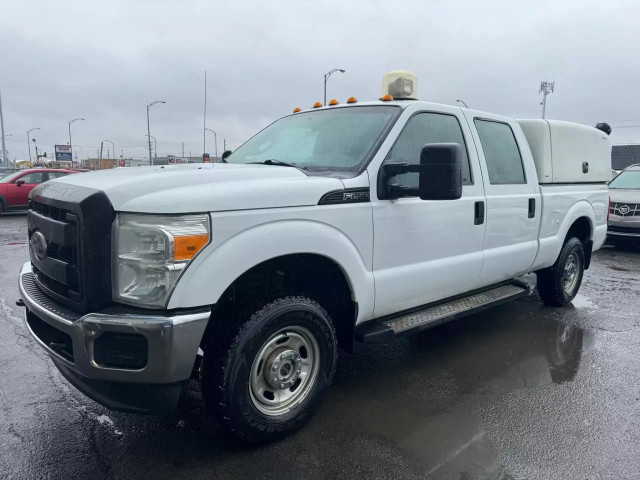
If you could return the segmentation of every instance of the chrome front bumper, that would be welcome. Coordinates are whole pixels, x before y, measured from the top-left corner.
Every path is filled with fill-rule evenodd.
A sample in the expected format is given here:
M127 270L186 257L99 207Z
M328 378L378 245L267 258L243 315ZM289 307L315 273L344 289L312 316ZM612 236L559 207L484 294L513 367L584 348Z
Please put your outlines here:
M84 393L111 408L128 411L158 413L165 413L175 406L182 383L190 377L201 341L210 316L210 308L177 312L161 312L137 311L133 309L108 309L99 313L79 315L48 297L37 287L30 263L24 263L19 276L19 288L21 297L26 307L26 323L30 333L47 352L65 377ZM94 343L106 333L142 335L146 340L147 354L145 367L134 369L99 366L94 354Z

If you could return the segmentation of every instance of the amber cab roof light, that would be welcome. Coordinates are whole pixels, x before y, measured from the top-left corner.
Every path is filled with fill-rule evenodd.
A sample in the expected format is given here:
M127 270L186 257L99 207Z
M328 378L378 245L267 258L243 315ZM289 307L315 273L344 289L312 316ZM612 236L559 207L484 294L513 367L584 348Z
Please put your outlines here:
M299 107L295 107L293 110L293 113L297 113L303 110Z
M313 108L318 108L323 107L323 104L320 102L316 102L313 104Z
M337 99L331 99L328 104L328 105L332 106L334 105L338 105L339 103Z
M389 94L385 94L387 95L383 95L380 100L385 101L390 101L394 100L393 96Z
M352 96L348 98L347 103L348 104L357 103L357 98Z

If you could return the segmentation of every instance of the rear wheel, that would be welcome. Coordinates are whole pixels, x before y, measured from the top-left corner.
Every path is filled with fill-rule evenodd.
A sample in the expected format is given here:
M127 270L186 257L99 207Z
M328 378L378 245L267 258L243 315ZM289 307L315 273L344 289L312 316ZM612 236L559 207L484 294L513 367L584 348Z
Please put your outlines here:
M537 272L537 286L540 297L545 304L553 306L563 306L571 302L578 292L582 281L584 270L585 260L584 251L582 243L578 238L572 237L566 241L554 265L541 271Z
M300 428L320 405L323 394L331 383L335 371L337 351L335 331L327 312L316 302L305 297L289 296L269 302L241 316L228 329L226 335L219 329L220 336L205 347L201 371L202 390L205 402L223 424L236 435L249 441L264 442L278 439Z

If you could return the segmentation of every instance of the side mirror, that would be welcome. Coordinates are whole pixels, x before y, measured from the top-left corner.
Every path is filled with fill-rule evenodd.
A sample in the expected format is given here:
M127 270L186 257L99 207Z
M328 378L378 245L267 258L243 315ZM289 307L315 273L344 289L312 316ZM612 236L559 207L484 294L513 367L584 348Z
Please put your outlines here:
M425 144L421 151L419 164L397 163L390 163L383 165L379 179L378 188L381 193L380 198L390 199L411 196L417 196L423 200L454 200L462 197L462 163L463 151L461 146L456 143ZM419 179L418 188L409 188L408 186L393 184L392 179L398 175L411 172L418 173Z
M226 159L231 155L232 151L231 150L227 150L222 154L221 158L222 162L226 163Z
M14 183L16 183L16 186L20 187L21 186L26 183L25 182L24 180L18 180Z
M421 152L420 162L421 170L419 174L419 195L422 200L454 200L462 197L462 147L456 143L437 144L425 145Z

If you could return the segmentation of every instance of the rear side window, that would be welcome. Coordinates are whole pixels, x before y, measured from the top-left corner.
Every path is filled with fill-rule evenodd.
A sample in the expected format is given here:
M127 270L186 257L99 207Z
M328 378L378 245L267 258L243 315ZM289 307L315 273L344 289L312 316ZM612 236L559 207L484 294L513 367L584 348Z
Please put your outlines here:
M455 116L437 113L419 113L410 118L388 155L387 161L414 164L419 164L422 147L428 144L439 143L458 143L463 147L462 170L462 185L472 185L472 180L466 146L460 124ZM418 188L418 173L413 172L397 176L398 182L411 188Z
M67 175L67 173L65 172L48 172L48 179L51 180L53 179L62 177Z
M508 124L491 121L475 119L474 122L480 139L488 170L490 184L521 184L526 183L523 165L519 149L512 130Z

